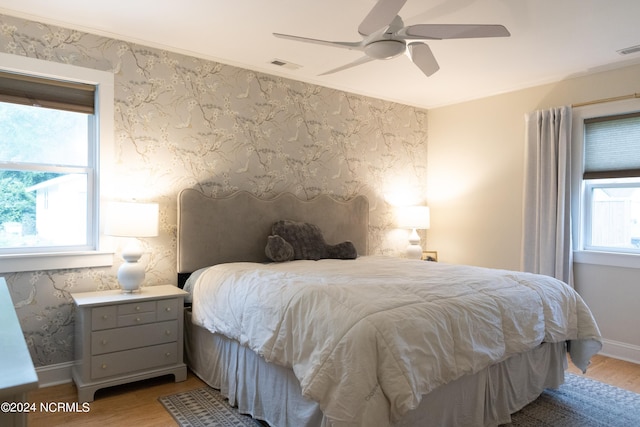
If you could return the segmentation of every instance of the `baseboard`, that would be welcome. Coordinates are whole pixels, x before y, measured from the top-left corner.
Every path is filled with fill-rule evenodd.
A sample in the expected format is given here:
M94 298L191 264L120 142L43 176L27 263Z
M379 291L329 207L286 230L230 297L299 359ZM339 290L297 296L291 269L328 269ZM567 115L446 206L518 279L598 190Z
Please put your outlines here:
M635 363L640 365L640 346L630 344L612 340L602 339L603 347L600 354L610 357Z
M36 372L38 376L39 387L47 387L72 382L71 370L75 362L65 362L57 364L44 366L36 368Z

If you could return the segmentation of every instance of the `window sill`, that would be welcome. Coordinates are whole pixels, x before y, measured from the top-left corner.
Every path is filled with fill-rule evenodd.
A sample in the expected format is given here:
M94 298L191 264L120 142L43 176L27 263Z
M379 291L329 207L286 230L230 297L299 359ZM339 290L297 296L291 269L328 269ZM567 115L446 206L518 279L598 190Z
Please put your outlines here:
M600 265L617 267L634 268L640 269L640 255L631 254L589 251L574 251L574 263Z
M0 255L0 273L9 273L31 271L53 270L75 268L103 267L113 265L113 253L102 251L90 251L86 252L64 253L51 253L8 255Z

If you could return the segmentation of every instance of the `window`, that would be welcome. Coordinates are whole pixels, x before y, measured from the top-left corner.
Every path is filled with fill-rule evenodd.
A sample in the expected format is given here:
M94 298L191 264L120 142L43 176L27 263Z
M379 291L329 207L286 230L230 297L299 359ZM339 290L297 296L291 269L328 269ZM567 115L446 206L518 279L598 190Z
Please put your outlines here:
M100 166L109 160L109 148L113 133L113 77L111 73L2 54L0 70L0 272L111 265L111 258L100 252L99 225L100 175L105 173Z
M96 137L94 125L94 101L95 85L73 85L69 83L15 74L0 72L0 253L28 252L33 251L86 250L95 248L93 212L95 212ZM75 92L87 93L81 109L68 101ZM41 93L55 93L55 105L39 99Z
M640 255L640 102L634 100L617 103L605 104L574 112L574 158L584 158L583 167L574 176L574 181L578 182L573 191L580 196L573 204L580 209L578 215L574 214L574 223L578 224L579 236L574 235L574 241L578 242L578 250L586 252L575 259L579 262L588 259L597 263L633 267L639 266L637 255ZM600 261L617 257L614 263L596 261L600 255ZM623 261L625 255L634 257Z
M584 121L585 160L584 164L585 206L585 249L636 253L640 253L640 113L627 114L593 118Z

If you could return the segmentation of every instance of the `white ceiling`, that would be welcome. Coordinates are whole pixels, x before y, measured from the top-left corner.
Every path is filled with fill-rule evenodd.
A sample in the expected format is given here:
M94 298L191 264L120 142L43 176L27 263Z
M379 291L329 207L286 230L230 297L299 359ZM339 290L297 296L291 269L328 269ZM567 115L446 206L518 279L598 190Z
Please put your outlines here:
M214 60L219 62L369 96L426 108L431 108L561 80L573 76L640 62L640 53L623 56L616 51L640 44L640 0L408 0L400 13L406 25L422 23L471 24L503 24L511 33L511 37L499 38L432 41L428 42L440 65L440 70L427 79L406 56L384 61L375 61L334 74L318 77L321 73L357 59L363 53L277 38L271 34L277 32L335 41L360 41L357 27L374 5L376 0L119 0L98 1L76 0L0 0L0 13L36 20ZM270 64L275 59L298 64L300 69L291 70Z

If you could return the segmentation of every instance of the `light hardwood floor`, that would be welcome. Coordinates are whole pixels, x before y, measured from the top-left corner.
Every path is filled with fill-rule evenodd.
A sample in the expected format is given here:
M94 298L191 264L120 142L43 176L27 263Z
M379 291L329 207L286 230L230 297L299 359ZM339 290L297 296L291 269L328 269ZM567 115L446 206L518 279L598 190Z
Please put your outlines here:
M624 389L640 394L640 364L633 363L598 355L591 358L591 362L584 376L590 378ZM569 371L576 374L583 375L580 370L569 362Z
M120 426L153 427L178 425L158 401L159 397L197 388L206 385L190 372L185 382L174 383L172 375L97 391L95 400L89 404L90 411L86 413L63 412L51 413L36 412L29 414L28 421L30 427L75 426L99 426L103 427ZM640 393L640 365L596 355L585 376L628 390ZM28 395L29 402L37 405L41 402L75 402L77 398L75 386L71 383L36 390ZM582 375L571 363L568 371Z
M206 386L204 382L188 371L187 381L175 382L172 375L141 381L134 383L98 390L95 395L95 400L89 403L89 409L88 413L76 412L43 413L39 411L28 414L28 427L47 427L60 426L77 427L98 426L102 427L121 426L150 427L177 426L175 421L158 400L159 397ZM28 401L39 406L40 402L77 402L77 396L76 389L73 383L38 389L28 394Z

